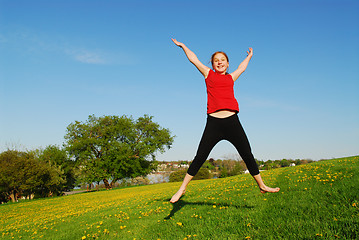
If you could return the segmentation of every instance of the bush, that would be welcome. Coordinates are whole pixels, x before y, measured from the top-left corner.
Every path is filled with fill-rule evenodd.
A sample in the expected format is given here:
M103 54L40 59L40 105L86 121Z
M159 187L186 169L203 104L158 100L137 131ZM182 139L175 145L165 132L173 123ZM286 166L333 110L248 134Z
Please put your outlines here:
M188 170L180 170L178 171L172 172L169 177L169 181L172 182L177 182L182 181L187 171Z
M237 161L229 160L228 162L231 164L226 163L226 161L223 162L225 163L223 168L220 172L219 178L224 178L226 177L238 175L243 173L244 168L243 165L245 166L243 161Z
M225 168L223 168L220 173L219 178L224 178L230 176L228 174L228 170Z
M180 171L176 171L170 174L169 179L170 182L179 182L183 180L187 172L187 170L178 170ZM209 170L205 168L201 168L198 172L194 177L193 180L207 179L211 179L212 177L212 175Z

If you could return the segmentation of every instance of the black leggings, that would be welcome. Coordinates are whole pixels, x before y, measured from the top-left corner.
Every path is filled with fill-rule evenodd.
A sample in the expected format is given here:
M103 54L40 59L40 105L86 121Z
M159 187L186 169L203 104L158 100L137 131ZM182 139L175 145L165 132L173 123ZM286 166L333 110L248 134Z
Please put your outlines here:
M222 140L227 140L233 144L244 161L251 175L255 175L259 174L259 170L256 162L253 156L249 142L245 133L242 127L237 114L235 114L226 118L218 118L208 115L206 126L203 134L198 148L197 153L188 170L187 173L192 176L196 175L200 168L206 160L211 151L218 142Z

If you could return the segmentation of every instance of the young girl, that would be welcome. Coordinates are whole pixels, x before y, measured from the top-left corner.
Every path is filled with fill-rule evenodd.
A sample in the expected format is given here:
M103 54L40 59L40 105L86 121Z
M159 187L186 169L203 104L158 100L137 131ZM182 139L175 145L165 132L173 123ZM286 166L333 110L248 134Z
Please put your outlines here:
M207 122L195 157L190 166L179 190L173 196L169 202L173 203L177 202L184 193L188 184L196 174L207 158L214 146L221 140L227 140L233 144L244 161L250 173L258 184L259 188L262 193L271 192L278 192L280 188L271 188L265 185L260 175L258 167L252 154L249 142L239 120L237 114L239 110L238 102L235 98L233 89L234 83L238 78L246 69L249 62L253 54L253 49L249 47L248 55L235 71L229 74L227 72L229 65L229 61L227 55L223 52L217 52L212 55L211 61L213 70L203 64L198 60L197 56L182 43L175 39L171 39L175 44L183 49L188 59L201 73L204 76L207 88Z

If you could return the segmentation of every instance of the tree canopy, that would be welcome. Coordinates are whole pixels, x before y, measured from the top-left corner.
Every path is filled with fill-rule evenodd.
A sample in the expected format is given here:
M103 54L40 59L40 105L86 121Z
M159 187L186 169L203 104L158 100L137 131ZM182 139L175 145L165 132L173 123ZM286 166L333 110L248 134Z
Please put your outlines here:
M152 121L153 117L146 115L135 120L131 117L124 116L108 116L96 117L91 114L86 122L82 122L76 121L68 126L65 138L65 146L69 153L77 162L86 182L98 182L103 180L107 188L109 188L109 178L114 182L123 178L129 177L133 178L147 174L156 168L155 154L158 152L164 152L166 148L170 148L173 142L174 136L171 135L169 130Z
M59 188L63 191L69 191L73 189L75 187L76 183L76 176L77 172L76 163L69 158L68 155L64 149L60 149L58 146L54 145L49 145L43 150L38 150L39 154L39 160L50 165L51 166L55 168L61 169L62 173L62 176L65 181L61 187Z
M0 154L0 188L1 202L7 202L9 196L13 202L16 201L18 196L25 196L28 198L36 194L42 197L61 193L62 187L66 181L63 177L63 171L61 171L60 167L51 166L49 163L39 160L39 158L34 151L26 152L21 152L13 150L8 150Z

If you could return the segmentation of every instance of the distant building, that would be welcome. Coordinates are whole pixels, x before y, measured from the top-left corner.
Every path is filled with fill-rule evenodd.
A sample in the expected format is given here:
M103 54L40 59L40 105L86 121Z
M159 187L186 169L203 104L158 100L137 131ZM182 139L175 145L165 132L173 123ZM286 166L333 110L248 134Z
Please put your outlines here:
M181 168L189 168L189 164L179 164L178 166Z

